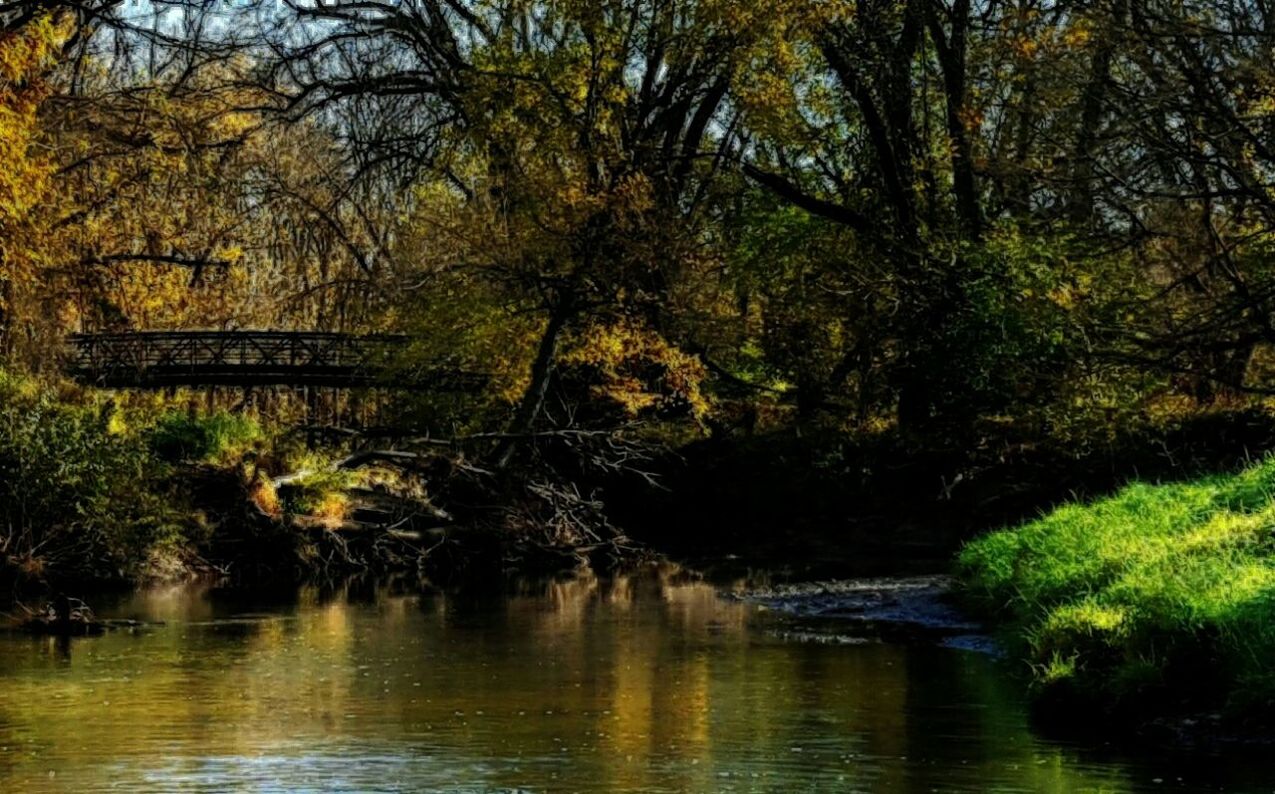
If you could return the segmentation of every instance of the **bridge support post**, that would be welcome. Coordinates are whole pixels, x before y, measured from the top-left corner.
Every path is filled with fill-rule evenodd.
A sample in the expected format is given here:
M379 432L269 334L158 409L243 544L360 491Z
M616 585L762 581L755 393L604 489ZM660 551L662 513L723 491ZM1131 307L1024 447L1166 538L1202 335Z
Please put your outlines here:
M306 417L307 431L306 436L308 449L314 449L316 446L317 435L315 429L317 420L318 396L318 387L306 386L305 391Z
M357 390L352 389L348 392L347 409L346 407L347 420L351 427L362 429L365 425L363 413L363 395Z

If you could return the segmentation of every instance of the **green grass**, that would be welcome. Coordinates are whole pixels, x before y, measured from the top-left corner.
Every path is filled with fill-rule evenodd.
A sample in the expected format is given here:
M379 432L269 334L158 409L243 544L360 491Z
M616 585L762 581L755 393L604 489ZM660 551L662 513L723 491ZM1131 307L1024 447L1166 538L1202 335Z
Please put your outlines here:
M1132 483L1110 497L1088 504L1068 504L1021 526L992 533L968 544L958 557L957 573L971 602L1004 624L1012 651L1029 661L1039 692L1072 695L1086 703L1096 700L1115 708L1136 704L1167 709L1210 708L1256 711L1275 702L1275 466L1275 457L1237 473L1172 484Z
M223 411L202 415L191 415L185 412L171 411L160 416L149 433L149 445L160 458L173 462L188 461L223 462L227 457L240 454L262 439L263 435L260 425L251 419Z

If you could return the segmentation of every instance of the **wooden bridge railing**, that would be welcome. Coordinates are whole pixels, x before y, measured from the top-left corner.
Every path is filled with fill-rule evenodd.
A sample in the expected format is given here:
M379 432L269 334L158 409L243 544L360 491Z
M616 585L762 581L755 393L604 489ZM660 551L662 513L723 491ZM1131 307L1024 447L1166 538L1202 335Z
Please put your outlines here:
M358 335L322 332L271 331L143 331L118 333L77 334L68 338L72 354L67 367L68 374L83 382L106 387L159 388L182 385L225 385L232 386L277 385L346 387L387 386L404 388L473 389L486 379L472 373L438 368L423 372L395 371L395 362L410 340L397 335Z

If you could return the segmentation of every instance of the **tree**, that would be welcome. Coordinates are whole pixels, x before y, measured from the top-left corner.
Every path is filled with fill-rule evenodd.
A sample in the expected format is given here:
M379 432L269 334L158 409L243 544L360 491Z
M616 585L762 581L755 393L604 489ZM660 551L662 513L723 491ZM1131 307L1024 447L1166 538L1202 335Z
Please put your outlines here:
M387 165L433 186L429 194L465 229L445 256L490 284L512 313L532 312L540 322L538 339L529 353L525 386L506 428L507 438L492 455L499 466L508 462L543 410L563 337L598 322L637 322L651 334L666 330L673 286L705 246L714 182L739 140L726 95L735 76L785 25L784 7L746 2L665 3L642 0L598 4L506 2L323 3L298 5L271 41L280 58L273 80L295 114L329 114L345 130L358 153L356 161L369 167Z
M6 19L6 28L0 35L0 155L6 164L0 183L0 354L11 352L16 344L14 323L26 303L37 298L31 293L40 268L55 255L54 245L49 241L50 225L40 206L49 198L55 163L39 145L41 136L39 110L50 92L49 73L57 61L69 33L68 25L46 14L25 21Z

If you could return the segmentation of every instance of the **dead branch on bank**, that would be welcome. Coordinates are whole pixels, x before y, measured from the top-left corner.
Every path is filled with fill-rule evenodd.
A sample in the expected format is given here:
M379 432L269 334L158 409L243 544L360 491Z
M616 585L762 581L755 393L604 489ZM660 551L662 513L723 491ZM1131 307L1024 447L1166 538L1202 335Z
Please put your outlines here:
M445 437L376 429L365 432L343 428L339 433L349 442L370 444L322 467L290 472L270 479L272 488L285 488L312 476L374 465L390 467L420 482L418 493L430 495L415 502L417 515L433 520L432 530L442 530L433 546L409 545L425 537L410 526L408 535L396 535L412 517L372 522L345 521L335 526L316 518L299 521L310 529L324 528L338 538L324 544L324 565L357 565L364 559L351 551L350 538L362 535L385 539L375 556L404 562L411 557L453 556L479 533L499 539L493 544L504 564L520 567L530 565L559 567L601 562L608 565L641 554L637 546L608 519L600 485L583 486L632 476L648 487L662 487L652 466L662 447L624 433L625 428L608 430L567 427L517 433L491 432ZM502 469L483 465L484 453L515 440L521 451L517 467ZM328 431L324 428L303 428L299 431Z

